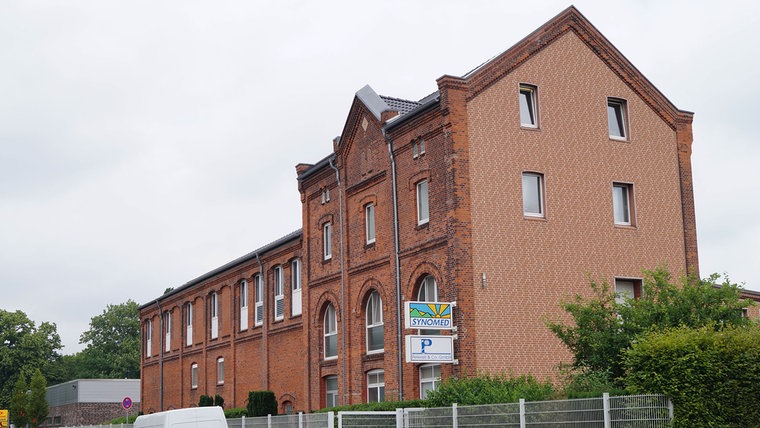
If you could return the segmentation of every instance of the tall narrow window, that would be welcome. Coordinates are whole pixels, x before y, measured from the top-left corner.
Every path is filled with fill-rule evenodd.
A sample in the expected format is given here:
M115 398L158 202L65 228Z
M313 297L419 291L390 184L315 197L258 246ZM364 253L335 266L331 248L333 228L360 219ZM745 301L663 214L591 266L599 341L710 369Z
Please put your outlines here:
M301 315L302 311L301 288L302 290L301 281L301 263L299 259L294 259L291 264L291 316Z
M418 182L416 186L417 211L418 225L426 224L429 220L428 181L423 179L422 181Z
M627 139L627 104L625 100L614 98L608 98L607 105L609 136L615 139Z
M196 363L192 363L191 368L191 388L193 389L197 389L198 385L198 364Z
M373 203L371 203L365 206L365 219L366 239L366 243L370 244L375 242L375 207Z
M368 402L380 402L384 401L384 391L385 387L384 382L384 370L374 370L367 373L367 398Z
M164 314L164 319L165 341L165 352L169 352L171 349L171 314L167 310Z
M239 294L240 302L240 331L248 329L248 285L247 281L243 280L240 284Z
M526 127L535 128L537 127L536 102L537 99L536 94L536 87L529 85L520 85L519 90L520 120L521 126Z
M263 287L262 276L258 274L254 276L254 283L255 305L255 325L258 326L263 324L263 313L264 315L263 306Z
M523 208L525 216L536 217L544 217L543 186L543 175L536 173L522 173Z
M625 183L613 183L613 200L614 222L617 225L633 225L632 216L632 185Z
M152 320L148 319L145 324L145 351L146 357L151 357L152 353Z
M331 234L331 223L325 223L323 229L323 248L324 260L330 260L332 255Z
M383 352L384 347L384 329L382 303L381 297L377 291L372 291L368 300L366 310L366 329L367 353Z
M337 357L337 321L335 309L332 304L329 304L325 310L324 323L324 359L331 359Z
M215 339L218 337L219 325L218 296L216 292L212 292L210 296L210 302L211 324L211 339Z
M217 359L217 384L224 384L224 358L221 357Z
M418 292L418 301L425 302L438 302L438 292L436 280L431 274L424 277ZM441 334L440 330L420 330L418 334L425 335L439 335Z
M427 365L424 365L419 368L420 386L420 399L426 399L429 392L436 389L441 380L441 365L437 364L431 364Z
M283 271L282 266L278 266L273 269L274 289L274 320L282 320L284 317L284 296L283 275Z
M186 346L191 346L193 343L193 307L191 302L187 302L185 311L186 323Z
M338 381L337 376L333 375L334 376L328 376L324 378L325 386L325 408L334 407L338 405Z

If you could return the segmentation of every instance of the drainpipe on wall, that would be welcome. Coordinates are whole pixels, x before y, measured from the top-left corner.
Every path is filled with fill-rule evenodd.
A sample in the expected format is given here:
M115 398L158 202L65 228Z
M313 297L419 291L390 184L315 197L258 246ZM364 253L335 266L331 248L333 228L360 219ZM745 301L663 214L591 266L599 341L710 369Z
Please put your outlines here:
M343 385L342 391L345 395L347 391L346 384L347 375L346 372L346 356L348 355L346 351L346 324L347 320L345 302L345 279L343 243L343 198L339 171L333 163L331 158L328 165L335 171L339 194L340 250L341 291L341 346L342 350L341 367L342 374L341 378Z
M399 248L398 205L395 158L392 149L392 141L383 128L382 132L388 148L391 164L393 210L394 240L395 248L395 265L396 299L397 331L397 350L399 389L399 401L403 401L403 373L402 350L402 334L401 297L401 288Z
M164 336L163 315L162 310L159 299L157 299L156 302L158 308L159 316L159 327L160 325L159 337L160 341L159 348L159 411L163 411L163 400L164 390L163 383L164 379L163 372L163 364Z
M264 337L266 336L262 334L261 346L262 384L262 388L266 389L269 387L266 383L266 363L265 354L266 350ZM261 281L262 295L262 312L263 312L263 305L265 300L264 295L265 285L264 278L263 265L260 260L258 252L256 255L256 259L259 265L259 280ZM265 327L266 315L262 313L262 331ZM254 324L255 326L256 312L256 306L254 303ZM254 296L256 293L256 284L254 280Z

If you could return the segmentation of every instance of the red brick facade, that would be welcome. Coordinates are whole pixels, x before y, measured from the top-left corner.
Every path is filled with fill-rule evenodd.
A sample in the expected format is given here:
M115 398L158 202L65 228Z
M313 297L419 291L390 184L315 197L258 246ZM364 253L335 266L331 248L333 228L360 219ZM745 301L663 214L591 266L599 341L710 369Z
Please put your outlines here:
M417 103L379 96L368 86L357 92L341 135L334 143L334 153L314 165L296 166L303 210L303 229L227 264L141 307L145 349L149 327L151 352L142 351L142 403L145 412L195 405L202 394L223 396L228 407L243 407L249 390L274 390L283 411L319 409L333 399L340 405L368 401L368 373L383 369L385 400L420 397L420 366L404 362L403 336L417 332L400 328L403 301L416 300L425 277L433 277L439 302L457 301L453 319L458 328L454 351L459 364L441 364L441 377L486 372L554 376L557 363L569 360L569 353L544 325L546 317L560 317L557 304L563 297L588 291L587 274L605 281L641 278L641 270L665 262L674 273L699 272L690 163L692 113L678 110L631 65L577 10L571 7L492 61L462 77L440 77L437 92ZM368 299L375 292L382 300L382 344L380 352L370 350L367 322ZM540 177L541 215L523 213L524 173ZM534 126L520 126L520 86L531 85L536 106ZM608 100L621 103L626 132L622 138L609 137ZM625 224L614 223L613 192L616 186L626 188L630 220ZM301 314L294 313L292 278L293 260L301 261ZM254 284L259 273L263 278L263 323L256 325ZM275 319L277 269L283 271L283 319ZM419 221L418 190L426 185L430 218ZM374 240L367 238L367 206L374 214ZM169 352L165 349L164 313L171 317ZM248 283L247 312L241 310L241 286ZM188 345L187 311L192 303L192 343ZM325 255L326 227L330 232L330 258ZM335 311L334 331L325 317ZM218 336L212 339L211 331L218 322ZM334 379L338 391L326 390ZM191 384L197 364L197 387ZM224 368L223 379L218 379L220 362Z

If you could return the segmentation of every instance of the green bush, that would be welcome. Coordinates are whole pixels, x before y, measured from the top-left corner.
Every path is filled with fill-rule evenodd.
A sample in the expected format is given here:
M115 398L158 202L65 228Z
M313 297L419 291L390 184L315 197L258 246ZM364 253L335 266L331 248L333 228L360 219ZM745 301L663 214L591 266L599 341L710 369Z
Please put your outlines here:
M229 409L224 409L225 418L229 419L240 418L244 416L247 416L247 409L245 408L233 408Z
M214 406L214 401L212 397L208 395L201 395L199 398L199 407Z
M109 421L107 421L103 424L117 425L124 424L133 424L136 419L139 415L130 415L128 421L125 416L115 418Z
M573 399L602 397L603 393L608 393L612 396L627 395L626 391L617 387L611 378L611 374L609 370L574 369L570 368L570 370L564 373L565 377L564 396L561 398Z
M339 406L318 410L317 413L322 413L330 411L336 412L343 411L393 411L399 408L410 408L425 407L426 400L406 400L404 401L390 401L367 403L361 403L350 405Z
M214 405L219 407L224 408L224 401L223 397L219 394L216 394L213 401Z
M259 416L276 415L278 414L278 404L274 392L270 391L250 391L248 397L247 410L248 416L253 417Z
M429 392L426 402L426 407L444 407L457 403L461 405L471 405L505 403L518 402L520 398L530 401L536 401L545 400L554 393L551 382L540 383L529 375L508 378L504 375L495 377L486 374L477 377L465 378L448 378L434 390Z
M661 393L670 397L674 406L674 427L716 426L725 427L760 427L760 407L756 404L760 393L760 326L755 324L747 326L728 326L717 332L715 326L707 326L697 329L681 327L648 334L639 338L626 353L624 361L626 369L626 384L631 393Z

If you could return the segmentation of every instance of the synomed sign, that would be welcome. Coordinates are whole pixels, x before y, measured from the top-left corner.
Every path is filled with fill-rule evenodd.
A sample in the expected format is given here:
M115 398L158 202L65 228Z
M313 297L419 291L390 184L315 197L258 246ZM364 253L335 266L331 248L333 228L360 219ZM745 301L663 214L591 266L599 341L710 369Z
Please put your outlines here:
M456 302L427 302L407 301L405 304L405 328L410 328L436 330L453 330L454 328L452 317L452 308L456 306Z

